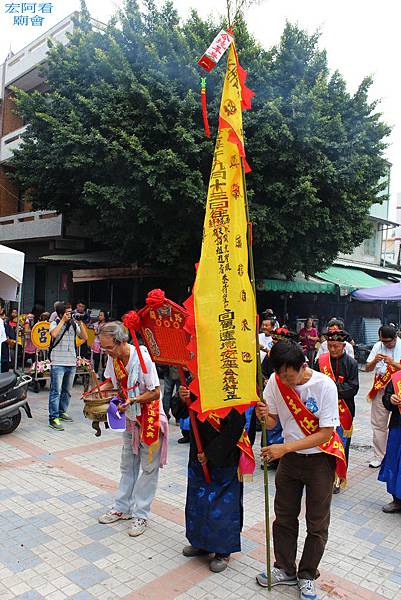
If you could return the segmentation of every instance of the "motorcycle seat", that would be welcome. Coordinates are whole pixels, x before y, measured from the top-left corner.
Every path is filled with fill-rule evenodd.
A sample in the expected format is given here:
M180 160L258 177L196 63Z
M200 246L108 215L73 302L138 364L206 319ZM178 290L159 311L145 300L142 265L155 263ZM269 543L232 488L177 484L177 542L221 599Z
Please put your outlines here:
M15 372L11 371L7 373L0 373L0 394L2 394L8 391L14 387L17 381L17 375Z

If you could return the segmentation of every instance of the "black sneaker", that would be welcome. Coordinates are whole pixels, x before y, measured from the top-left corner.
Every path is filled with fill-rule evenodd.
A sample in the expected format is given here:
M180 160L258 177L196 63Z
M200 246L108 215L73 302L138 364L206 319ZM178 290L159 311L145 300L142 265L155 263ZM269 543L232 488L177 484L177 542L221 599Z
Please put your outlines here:
M49 427L58 431L64 431L64 427L61 425L59 417L55 419L53 419L49 420Z
M73 418L71 417L66 413L61 413L59 417L60 420L62 421L69 422L73 422Z
M178 439L177 443L180 444L181 444L189 443L189 437L183 437L179 439Z

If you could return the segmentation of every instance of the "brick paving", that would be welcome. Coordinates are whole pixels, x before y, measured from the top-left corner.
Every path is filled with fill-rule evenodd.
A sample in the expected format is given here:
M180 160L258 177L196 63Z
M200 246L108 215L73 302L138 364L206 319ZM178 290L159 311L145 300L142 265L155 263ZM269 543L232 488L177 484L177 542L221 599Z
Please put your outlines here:
M264 568L263 474L258 468L253 482L245 487L245 521L242 552L234 555L225 573L211 574L204 559L185 559L180 552L185 543L184 514L188 446L177 445L179 428L170 426L169 463L161 472L157 496L153 504L149 527L139 539L127 536L129 522L120 522L111 526L97 524L97 516L110 506L119 476L120 435L108 431L99 439L94 437L89 422L83 418L80 398L81 386L76 386L70 412L75 420L63 433L47 428L47 391L29 395L34 420L23 417L21 425L14 434L0 437L0 600L62 600L68 598L76 600L219 600L247 600L251 598L294 599L298 597L296 588L277 587L270 594L256 585L255 575ZM367 468L372 455L368 405L365 396L371 376L361 372L361 391L358 397L348 488L333 499L332 520L329 542L321 566L320 597L350 600L401 599L401 515L385 515L380 507L390 500L383 484L377 481L377 471ZM275 482L271 476L269 494L273 499ZM306 532L301 524L301 539Z

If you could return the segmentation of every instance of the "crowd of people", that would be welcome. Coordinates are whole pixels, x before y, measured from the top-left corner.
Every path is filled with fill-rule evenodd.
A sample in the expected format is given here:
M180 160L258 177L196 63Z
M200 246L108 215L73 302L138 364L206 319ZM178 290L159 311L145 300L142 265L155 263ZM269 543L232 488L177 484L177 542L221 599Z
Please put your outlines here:
M125 415L121 463L121 477L114 504L98 521L107 526L120 520L132 520L128 533L135 538L146 531L152 501L156 493L159 471L167 462L169 418L173 417L180 422L182 437L177 443L189 443L188 481L186 507L186 534L189 544L182 549L185 557L206 556L212 573L226 570L231 553L241 550L240 534L243 522L243 459L253 460L252 450L258 424L267 429L267 443L261 447L262 468L276 469L273 535L275 562L270 575L272 585L298 585L301 600L314 600L317 596L315 581L328 537L331 496L345 489L355 408L355 397L359 389L359 368L353 354L353 342L340 319L331 318L321 333L310 317L297 334L280 323L270 309L263 313L259 343L263 382L263 400L243 414L233 410L224 419L210 415L203 421L197 419L198 438L191 427L188 410L194 398L186 385L181 384L177 369L173 366L164 370L164 395L161 391L158 371L145 346L129 344L129 332L120 321L111 320L106 311L100 311L94 323L84 303L77 303L75 310L69 303L55 302L53 314L39 312L38 307L26 316L22 336L32 328L32 320L49 320L51 339L49 353L51 364L49 403L49 426L61 432L72 419L68 412L77 363L77 337L82 341L80 352L91 358L95 372L102 371L102 390L118 389L120 413ZM383 507L385 513L401 512L401 398L393 387L391 375L401 369L401 342L393 325L384 325L378 330L379 338L367 359L366 372L375 372L370 393L374 456L368 466L379 469L379 480L386 482L393 501ZM15 310L4 320L4 306L0 304L0 332L3 371L3 345L7 345L8 353L18 342L17 314ZM304 490L306 495L306 537L300 562L296 564L299 518ZM257 583L268 586L268 573L259 573ZM94 328L94 341L88 347L87 327ZM24 355L33 353L28 343ZM188 383L193 374L187 372Z
M277 468L274 508L273 540L275 560L271 573L271 585L298 585L301 600L317 599L315 582L328 537L332 494L339 492L346 479L355 406L354 398L359 389L358 364L346 350L349 337L339 319L329 321L325 334L327 352L321 351L311 364L297 335L278 324L274 315L262 321L260 348L265 384L262 402L249 411L277 437L260 450L263 460ZM255 418L232 411L225 419L214 419L212 415L198 423L198 432L203 446L200 452L192 427L188 428L189 454L186 511L186 534L189 544L182 549L185 557L206 556L211 572L223 572L227 567L231 554L241 549L240 535L243 521L243 482L238 475L242 456L247 447L242 444L245 436L251 447L255 438ZM166 424L172 404L173 390L177 385L182 403L188 404L194 399L187 386L179 385L177 375L171 369L166 376L167 397L162 401L158 383L152 365L148 363L148 375L141 374L139 360L132 366L133 346L128 352L126 333L116 324L101 330L100 341L109 357L106 371L118 381L126 381L125 385L138 381L138 397L129 397L129 411L135 406L137 412L129 414L121 461L121 478L114 506L98 519L101 524L111 524L117 521L134 519L128 534L135 537L146 531L151 502L156 491L158 470L165 462L163 451L168 430ZM384 507L385 513L401 510L397 488L400 484L401 472L394 478L394 465L399 459L399 435L400 419L394 393L387 389L387 407L393 407L387 453L382 463L379 478L387 483L394 500ZM147 417L142 411L148 402L157 402L161 443L149 467L149 451L142 436ZM375 364L385 360L382 354L400 360L388 350L398 339L394 328L383 326L379 331L381 350ZM306 514L307 534L300 563L296 565L299 517L304 489L306 494ZM263 587L268 585L268 573L260 573L256 580ZM208 468L209 480L205 480L204 466ZM150 492L144 501L143 488ZM139 476L139 464L146 465ZM334 449L342 447L342 454ZM276 435L280 427L280 440ZM317 338L313 330L310 335Z

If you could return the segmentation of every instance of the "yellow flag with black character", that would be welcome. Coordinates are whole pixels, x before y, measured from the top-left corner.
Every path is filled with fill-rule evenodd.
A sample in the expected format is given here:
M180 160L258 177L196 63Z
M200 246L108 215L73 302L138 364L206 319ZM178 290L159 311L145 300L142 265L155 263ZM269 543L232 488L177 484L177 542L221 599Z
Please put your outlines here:
M234 43L230 47L220 109L219 127L213 160L207 198L202 247L193 294L196 337L198 386L200 399L200 412L217 411L223 416L233 407L244 409L258 400L256 389L256 303L248 271L247 219L246 215L244 171L242 163L245 159L242 123L242 108L250 107L250 90L245 87L246 72L239 66Z

